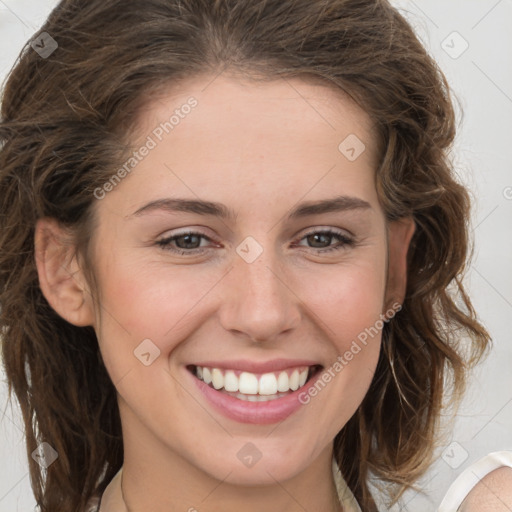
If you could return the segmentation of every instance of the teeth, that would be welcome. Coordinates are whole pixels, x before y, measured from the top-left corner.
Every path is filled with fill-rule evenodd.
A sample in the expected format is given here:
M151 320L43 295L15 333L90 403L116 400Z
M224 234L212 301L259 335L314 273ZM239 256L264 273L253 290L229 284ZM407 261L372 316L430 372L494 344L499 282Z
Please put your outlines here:
M229 392L238 392L239 390L239 379L238 379L233 371L227 371L224 377L224 389Z
M277 393L279 394L264 396L266 395L246 395L239 393L234 394L234 396L239 399L247 401L251 401L253 402L255 401L260 402L269 401L281 398L283 396L285 396L289 393Z
M272 395L277 393L277 379L273 373L268 373L264 374L260 377L259 383L258 392L260 395Z
M279 375L278 379L277 380L277 390L280 392L285 392L289 390L289 378L287 373L283 371ZM306 379L307 377L307 371L306 373Z
M215 368L213 368L211 372L212 384L215 389L220 389L224 387L224 378L222 373L219 369Z
M197 378L212 386L215 390L223 390L241 399L251 401L263 401L278 398L283 395L296 390L304 385L307 379L309 371L308 367L286 371L258 375L248 372L238 372L239 376L234 370L223 370L216 368L196 367L196 374Z
M202 379L206 384L210 384L212 382L212 378L210 370L207 368L203 368L202 371L202 378L198 372L198 378Z
M238 386L240 393L249 394L258 394L258 378L254 374L246 372L241 372L239 379L239 384Z
M296 370L295 369L290 377L289 382L290 389L294 390L294 391L298 389L299 385L299 372Z

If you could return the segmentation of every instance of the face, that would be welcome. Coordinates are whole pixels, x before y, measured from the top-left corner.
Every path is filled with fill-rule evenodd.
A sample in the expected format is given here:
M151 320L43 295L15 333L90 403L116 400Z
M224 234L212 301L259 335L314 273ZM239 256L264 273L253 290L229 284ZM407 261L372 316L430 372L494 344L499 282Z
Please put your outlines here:
M129 439L133 450L182 461L216 478L238 483L268 483L292 477L329 449L336 434L356 411L369 387L379 355L383 314L390 308L389 229L375 189L376 158L370 118L338 91L297 79L257 84L223 76L197 79L148 104L141 113L133 143L137 153L118 179L97 192L95 207L98 224L92 239L93 266L99 286L100 305L93 321L106 367L117 390L125 440ZM254 466L249 460L261 458Z

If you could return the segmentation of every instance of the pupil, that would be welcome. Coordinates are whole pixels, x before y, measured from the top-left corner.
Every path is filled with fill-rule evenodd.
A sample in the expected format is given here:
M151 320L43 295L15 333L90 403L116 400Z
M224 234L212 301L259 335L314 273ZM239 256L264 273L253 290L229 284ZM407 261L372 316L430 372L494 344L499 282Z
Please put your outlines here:
M309 235L309 237L308 237L310 242L313 242L313 247L316 242L315 238L316 239L317 239L321 237L328 239L327 241L327 245L329 245L328 240L329 242L330 236L330 235L319 233L321 234L317 234Z
M182 236L177 239L177 245L181 248L192 248L188 246L191 244L194 245L194 242L190 242L190 239L196 239L195 242L197 242L198 236L196 235L187 234ZM185 242L185 247L183 247L183 244L179 243L178 244L179 240L182 240L187 239L188 241L189 242ZM194 248L196 247L191 247Z

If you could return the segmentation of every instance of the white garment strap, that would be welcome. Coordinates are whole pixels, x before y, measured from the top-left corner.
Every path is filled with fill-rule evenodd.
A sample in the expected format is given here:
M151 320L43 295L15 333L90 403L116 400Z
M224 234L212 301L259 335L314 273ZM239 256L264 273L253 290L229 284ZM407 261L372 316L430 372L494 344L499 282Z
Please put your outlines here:
M485 456L478 460L461 473L449 488L439 507L437 512L456 512L466 497L479 481L492 471L501 467L512 467L512 451L497 451Z
M353 494L346 483L342 476L334 456L333 455L332 462L332 470L340 504L342 505L344 511L349 512L362 512Z

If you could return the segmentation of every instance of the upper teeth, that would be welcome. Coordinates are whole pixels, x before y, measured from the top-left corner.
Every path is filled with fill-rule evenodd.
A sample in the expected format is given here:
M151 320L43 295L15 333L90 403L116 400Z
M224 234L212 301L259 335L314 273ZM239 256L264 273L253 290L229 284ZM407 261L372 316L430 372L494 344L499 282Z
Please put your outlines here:
M249 394L272 395L278 392L287 392L291 390L295 391L300 387L304 385L307 379L309 368L307 367L298 368L291 370L272 373L267 373L259 375L248 372L235 372L235 370L223 370L216 368L211 368L196 366L196 376L207 384L212 384L214 388L218 390L222 388L226 391L231 392L239 392L245 394Z

